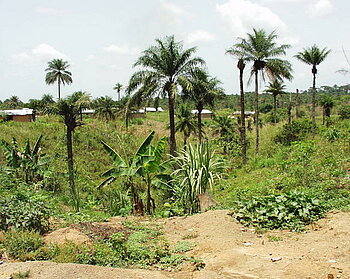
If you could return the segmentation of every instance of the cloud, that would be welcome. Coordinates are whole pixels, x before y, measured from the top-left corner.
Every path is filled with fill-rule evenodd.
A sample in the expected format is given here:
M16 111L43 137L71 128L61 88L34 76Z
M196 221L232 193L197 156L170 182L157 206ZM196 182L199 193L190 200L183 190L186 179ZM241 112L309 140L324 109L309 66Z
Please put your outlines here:
M309 15L313 17L318 17L326 15L332 13L332 12L334 9L334 8L330 0L318 0L315 4L310 7L309 11Z
M137 47L133 47L126 45L113 45L113 44L103 48L104 51L107 52L119 54L124 55L135 55L140 53L140 51Z
M248 0L230 0L223 4L215 6L217 10L221 16L230 26L233 32L238 36L242 36L249 32L254 28L263 28L269 31L275 30L282 31L286 31L287 27L286 25L277 14L274 13L268 8Z
M17 64L22 64L27 65L42 61L49 60L55 58L63 59L67 59L67 56L53 47L45 43L43 43L38 45L32 49L28 52L20 52L22 53L12 55L12 60Z
M167 0L160 0L159 3L159 8L160 8L159 12L162 19L167 23L169 23L175 25L179 25L184 23L184 19L193 18L194 15L190 12L179 6Z
M89 54L85 60L86 61L90 61L95 59L97 57L94 55L90 54L90 56Z
M208 42L214 41L216 39L214 35L204 30L198 30L194 32L189 34L187 37L186 41L189 43Z
M36 6L35 11L38 13L50 15L57 15L67 13L67 11L66 10L62 10L53 8L45 7L37 7Z

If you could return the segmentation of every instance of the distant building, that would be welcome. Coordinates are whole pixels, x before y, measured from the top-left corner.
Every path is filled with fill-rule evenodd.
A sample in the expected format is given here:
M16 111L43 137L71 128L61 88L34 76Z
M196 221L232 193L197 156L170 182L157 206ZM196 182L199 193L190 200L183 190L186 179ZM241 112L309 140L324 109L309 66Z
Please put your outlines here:
M5 120L10 120L18 122L34 122L35 120L35 112L33 109L23 108L24 109L8 110L0 110L0 120L7 119Z
M83 111L82 109L82 114L91 115L89 114L94 114L95 112L95 110L93 109L84 109Z
M253 117L254 117L255 113L255 111L245 111L244 113L246 118ZM232 118L239 117L241 115L241 111L236 111L230 116L228 117Z
M156 108L152 107L146 107L144 108L139 110L140 113L142 110L143 114L145 112L164 112L164 110L160 107Z
M201 118L204 119L211 119L213 114L213 112L209 110L205 109L203 109L201 113ZM198 110L191 110L191 113L194 114L198 114Z

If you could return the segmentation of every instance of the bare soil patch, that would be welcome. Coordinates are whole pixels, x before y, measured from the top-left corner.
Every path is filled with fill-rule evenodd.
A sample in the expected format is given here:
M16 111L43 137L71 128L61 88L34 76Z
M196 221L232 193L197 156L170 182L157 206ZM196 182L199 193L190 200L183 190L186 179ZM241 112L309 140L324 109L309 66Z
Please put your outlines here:
M200 270L195 270L190 266L183 266L180 271L171 272L152 270L124 269L71 264L59 264L47 262L7 263L0 265L0 279L5 278L14 272L31 270L30 278L36 279L57 278L85 279L96 278L112 279L119 278L143 278L208 279L219 278L226 279L235 278L290 279L303 278L307 279L350 278L350 213L332 213L309 228L306 232L298 233L283 231L272 231L259 234L233 220L226 210L218 210L187 217L178 217L159 220L164 227L165 234L172 246L181 241L193 242L194 248L186 254L200 258L204 261L205 267ZM109 228L105 231L112 232L111 228L120 229L121 219L119 218L103 224ZM90 227L86 231L99 233L101 223L95 223L95 231ZM84 228L78 232L84 233Z

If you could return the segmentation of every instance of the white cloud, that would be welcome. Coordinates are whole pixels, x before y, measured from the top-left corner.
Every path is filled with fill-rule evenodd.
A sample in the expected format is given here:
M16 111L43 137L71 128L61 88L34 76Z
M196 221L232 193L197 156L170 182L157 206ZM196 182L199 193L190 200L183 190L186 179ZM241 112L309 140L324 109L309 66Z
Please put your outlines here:
M160 0L160 4L162 9L173 15L180 16L189 16L192 14L190 13L181 7L174 4L167 0Z
M184 19L188 19L193 18L194 15L190 12L168 0L159 0L159 6L160 10L158 11L160 16L163 20L165 23L169 23L173 25L180 25L184 23Z
M65 10L61 10L53 8L45 7L37 7L36 6L35 11L38 13L50 15L57 15L62 14L68 12Z
M130 55L135 55L140 53L140 51L137 47L133 47L126 45L113 45L113 44L103 48L104 51L108 52L117 53L115 54Z
M309 15L313 17L317 17L326 15L332 13L332 12L334 9L334 8L330 0L318 0L315 4L310 7L309 11Z
M216 39L214 35L204 30L198 30L194 32L189 34L187 37L186 41L189 43L207 42L213 41Z
M17 64L23 64L27 65L42 61L49 60L54 58L67 59L66 55L60 52L53 47L45 43L43 43L38 45L32 49L28 52L20 52L22 53L12 55L12 57L13 61Z
M94 55L90 54L90 56L89 54L85 60L86 61L90 61L95 59L97 57Z
M221 16L228 22L233 32L238 36L243 36L254 28L263 28L268 30L266 31L271 31L275 30L282 31L286 31L287 27L286 25L277 14L274 13L268 8L248 0L229 0L229 1L216 7Z

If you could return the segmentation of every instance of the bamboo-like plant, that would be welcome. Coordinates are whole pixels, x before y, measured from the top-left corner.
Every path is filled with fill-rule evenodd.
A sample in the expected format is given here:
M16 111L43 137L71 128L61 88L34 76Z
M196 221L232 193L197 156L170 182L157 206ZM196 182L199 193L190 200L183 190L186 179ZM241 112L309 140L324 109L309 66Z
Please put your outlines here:
M171 187L176 199L183 206L185 213L191 214L199 211L199 206L198 195L214 190L214 182L220 178L220 174L223 168L223 162L214 156L214 152L211 151L208 143L203 143L195 146L189 145L188 144L187 149L183 149L174 160L178 168L172 173L172 177L174 177L174 182Z

